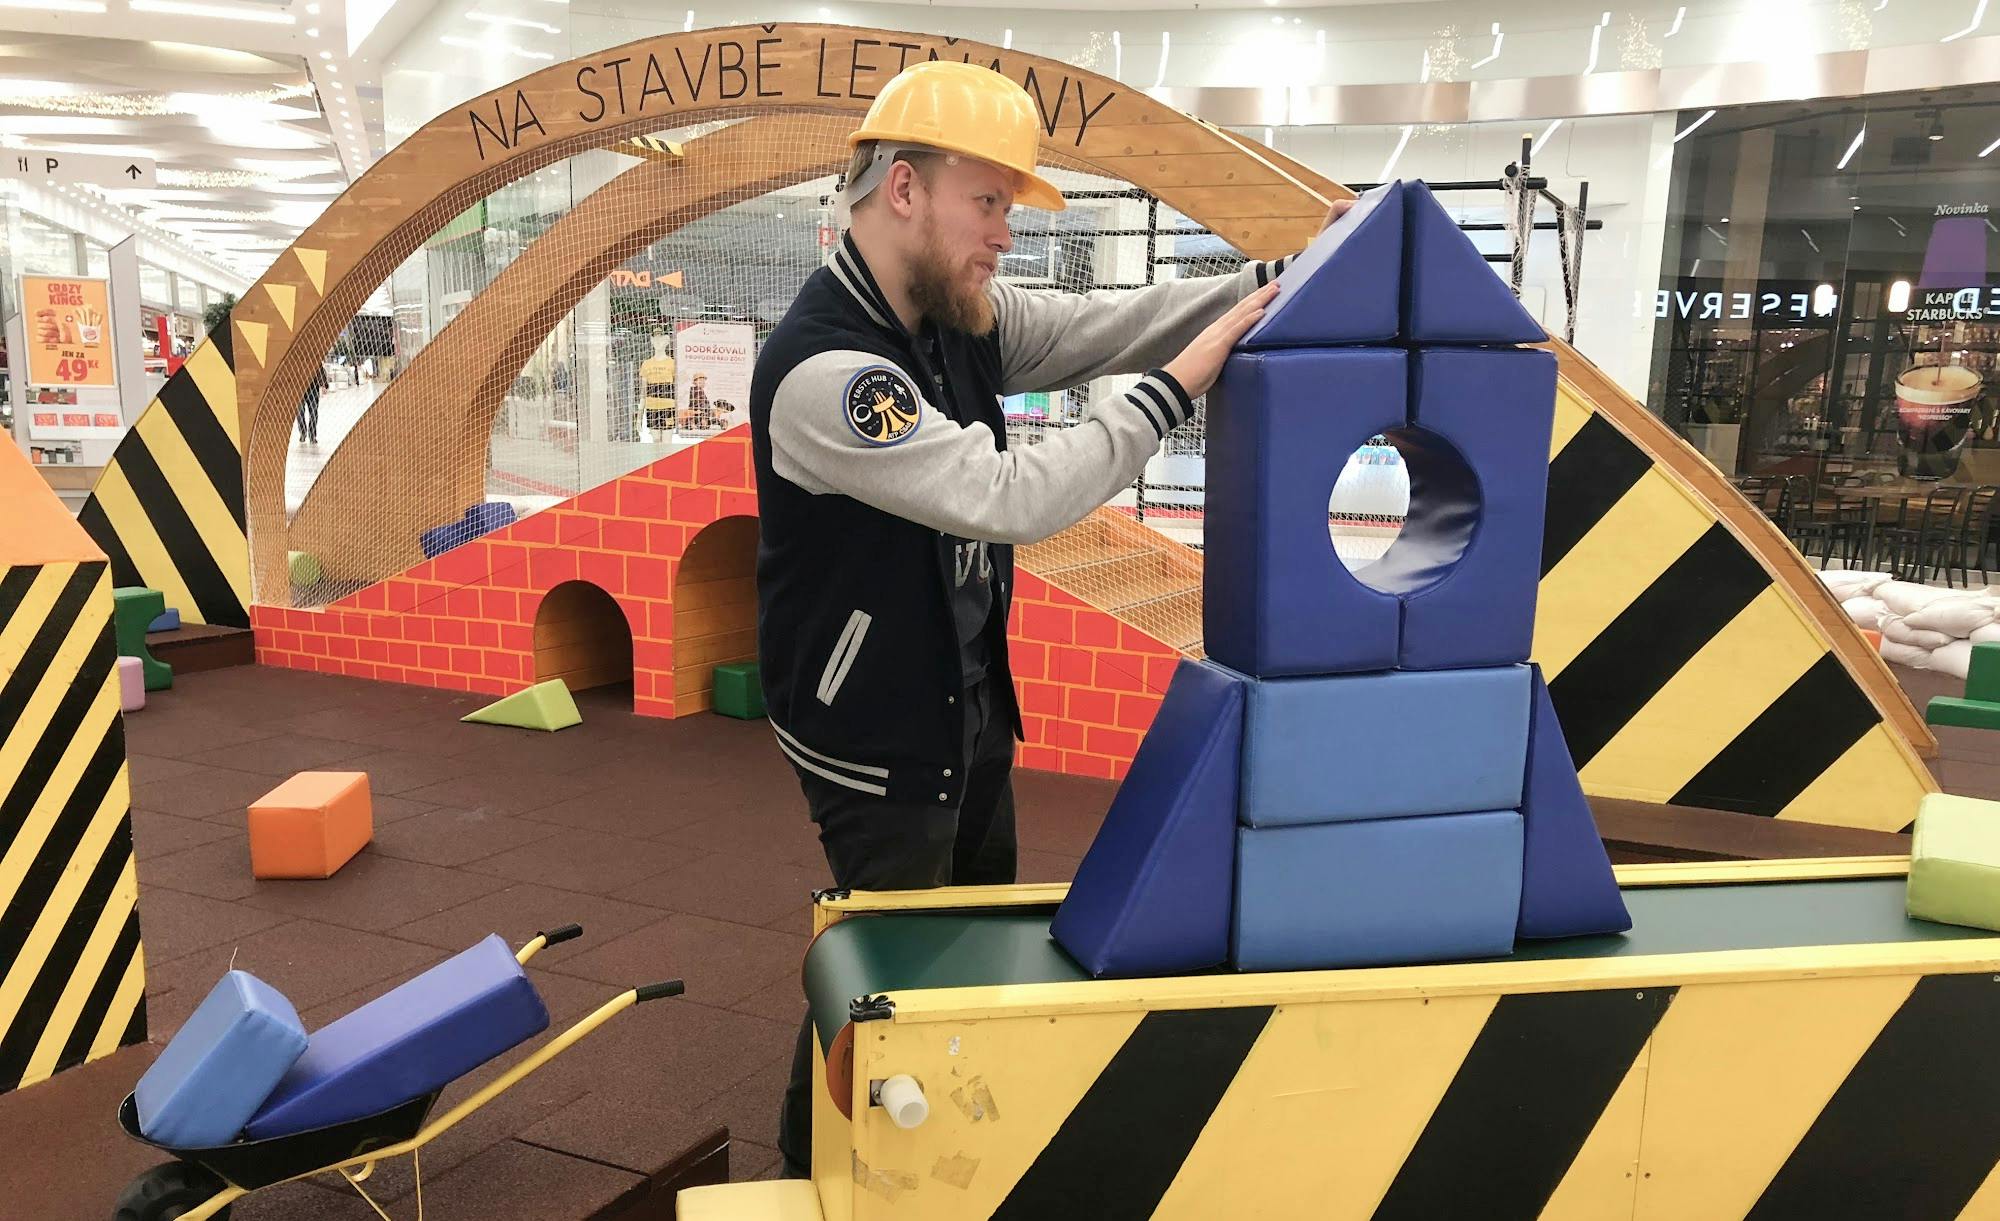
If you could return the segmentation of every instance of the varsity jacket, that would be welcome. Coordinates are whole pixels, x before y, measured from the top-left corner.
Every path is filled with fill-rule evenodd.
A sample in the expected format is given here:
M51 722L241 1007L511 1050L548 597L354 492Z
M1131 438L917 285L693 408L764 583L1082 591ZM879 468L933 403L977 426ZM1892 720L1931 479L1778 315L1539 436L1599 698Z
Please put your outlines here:
M1082 519L1136 479L1167 433L1191 415L1190 397L1161 366L1228 307L1275 276L1285 261L1251 263L1234 275L1169 281L1144 288L1076 294L1031 291L995 281L988 288L998 325L981 338L924 324L916 336L904 330L849 236L811 277L757 356L749 403L761 522L757 570L759 659L766 706L781 749L796 766L840 785L895 801L958 805L965 781L961 644L953 610L959 540L988 542L993 604L982 629L989 672L1005 695L1000 714L1021 734L1007 658L1006 627L1014 577L1012 544L1038 541ZM1085 420L1032 446L1009 450L1000 396L1068 388L1100 376L1148 371L1131 391L1092 404Z

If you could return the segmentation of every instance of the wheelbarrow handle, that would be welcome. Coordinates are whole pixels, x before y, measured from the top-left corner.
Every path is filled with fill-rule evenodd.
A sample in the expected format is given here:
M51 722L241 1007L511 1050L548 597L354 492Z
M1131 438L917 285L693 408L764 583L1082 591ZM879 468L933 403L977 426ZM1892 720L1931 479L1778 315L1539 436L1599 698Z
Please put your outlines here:
M685 990L683 980L675 979L637 987L636 992L636 1003L682 995Z
M575 939L581 936L584 930L580 924L570 923L538 934L544 939L544 947L551 946Z

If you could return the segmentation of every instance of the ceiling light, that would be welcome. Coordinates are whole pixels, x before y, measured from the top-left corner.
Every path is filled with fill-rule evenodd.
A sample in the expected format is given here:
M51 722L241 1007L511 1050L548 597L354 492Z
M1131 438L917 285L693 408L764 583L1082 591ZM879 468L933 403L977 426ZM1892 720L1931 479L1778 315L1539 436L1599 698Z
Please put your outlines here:
M308 3L305 7L306 12L310 15L318 16L322 8L318 2L313 3Z
M315 27L306 29L305 33L307 37L317 39L320 35L320 31Z
M1396 164L1406 147L1414 131L1414 126L1404 126L1399 140L1378 177L1378 181L1385 182L1391 181L1391 174Z
M107 10L106 5L96 0L0 0L0 8L12 8L85 14L104 14Z
M1866 128L1865 123L1857 133L1852 142L1836 166L1837 171L1845 170L1849 162L1861 146L1865 138Z
M1942 141L1945 135L1940 116L1933 119L1932 125L1927 133L1928 140L1934 142Z
M1538 154L1543 146L1564 121L1560 117L1551 122L1541 135L1533 143L1530 150L1531 155Z
M1978 30L1983 22L1988 6L1988 0L1978 0L1974 12L1969 22L1965 27L1954 33L1941 38L1940 42L1947 43L1966 36Z
M322 60L331 60L333 57L332 52L327 50L323 50L318 53Z
M1678 7L1670 29L1662 37L1671 38L1679 33L1688 8L1684 5Z
M1491 30L1494 40L1491 51L1488 56L1470 65L1468 71L1480 68L1498 58L1504 42L1504 34L1500 28L1500 22L1492 22ZM1320 37L1323 44L1324 35L1322 30Z
M204 17L271 24L294 25L297 19L288 12L251 6L220 5L185 2L186 0L128 0L131 11L173 15Z

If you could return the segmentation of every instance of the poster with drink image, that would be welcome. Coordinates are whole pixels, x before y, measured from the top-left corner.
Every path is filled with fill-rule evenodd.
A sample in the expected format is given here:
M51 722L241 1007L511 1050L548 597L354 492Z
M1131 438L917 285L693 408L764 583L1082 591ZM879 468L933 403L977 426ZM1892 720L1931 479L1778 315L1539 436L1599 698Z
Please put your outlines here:
M1917 479L1942 480L1956 473L1970 431L1971 417L1985 386L1980 371L1955 363L1936 362L1912 366L1897 377L1896 390L1900 469L1903 474Z

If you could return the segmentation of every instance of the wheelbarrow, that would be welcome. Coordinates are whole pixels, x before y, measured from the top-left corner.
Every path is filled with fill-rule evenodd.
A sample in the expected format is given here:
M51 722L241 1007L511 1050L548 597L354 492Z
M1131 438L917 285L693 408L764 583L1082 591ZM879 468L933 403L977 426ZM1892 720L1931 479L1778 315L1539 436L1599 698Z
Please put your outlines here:
M127 1094L119 1107L118 1122L129 1137L174 1158L141 1174L127 1186L117 1203L113 1221L222 1221L236 1200L258 1189L320 1174L337 1173L383 1218L390 1216L362 1186L378 1162L408 1154L412 1159L418 1219L423 1216L421 1149L626 1008L638 1003L682 994L685 986L678 979L626 990L583 1017L444 1114L433 1118L429 1114L449 1081L368 1115L263 1139L243 1139L215 1147L177 1147L150 1140L140 1130L136 1094ZM523 965L543 948L582 936L582 927L571 924L537 935L513 955Z

